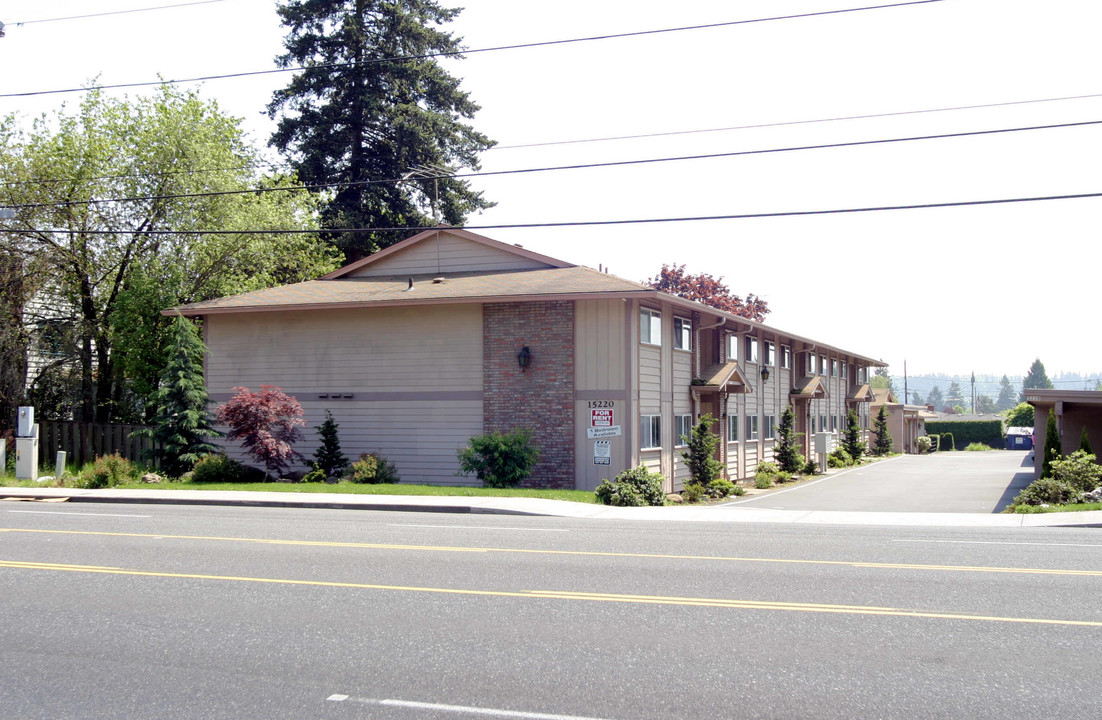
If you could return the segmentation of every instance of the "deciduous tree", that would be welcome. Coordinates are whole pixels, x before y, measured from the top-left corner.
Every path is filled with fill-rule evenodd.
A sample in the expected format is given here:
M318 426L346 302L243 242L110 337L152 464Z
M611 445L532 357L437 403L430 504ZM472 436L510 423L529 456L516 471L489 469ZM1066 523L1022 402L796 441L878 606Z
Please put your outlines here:
M763 322L769 311L767 302L750 293L744 298L732 294L729 287L722 282L723 277L716 278L707 273L689 274L685 273L685 265L663 265L661 271L654 277L643 282L656 290L701 303L758 322Z
M278 386L262 385L260 392L254 393L244 387L235 387L233 397L218 409L217 420L228 427L227 440L241 440L242 448L266 468L266 477L277 476L287 469L292 460L306 461L292 445L302 439L301 427L305 425L302 408L296 398L286 395Z
M276 8L288 33L285 42L286 53L276 59L282 68L299 67L287 87L276 92L268 108L271 117L280 119L270 144L288 156L302 181L331 186L322 215L323 225L333 228L415 227L435 223L434 214L448 224L461 224L468 215L492 205L466 181L441 168L479 168L478 154L494 143L465 122L480 109L434 56L461 57L461 40L440 28L453 20L461 10L445 8L433 0L282 0ZM374 232L328 234L350 262L406 237L405 232Z

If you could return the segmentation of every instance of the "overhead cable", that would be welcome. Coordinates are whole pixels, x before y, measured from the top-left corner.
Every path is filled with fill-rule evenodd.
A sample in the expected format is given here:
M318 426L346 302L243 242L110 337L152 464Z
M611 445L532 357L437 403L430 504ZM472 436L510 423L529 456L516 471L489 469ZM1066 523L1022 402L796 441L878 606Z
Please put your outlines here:
M1013 133L1038 130L1057 129L1092 126L1102 124L1102 120L1089 121L929 135L797 146L693 155L528 168L494 171L484 171L425 176L427 180L440 179L484 177L558 171L602 168L756 155L900 143L930 140ZM103 198L94 200L10 205L13 209L28 209L44 207L62 207L171 199L178 199L272 192L342 188L380 184L393 184L399 182L401 178L270 187L260 187L251 189L121 198Z
M788 20L944 2L946 0L912 0L905 2L823 11L669 28L515 44L473 49L367 59L358 63L366 65L385 62L396 62L468 55L472 54L541 47L669 33L717 28L782 20ZM0 98L19 97L81 92L96 90L129 88L180 84L308 70L331 69L354 66L357 62L341 62L214 75L172 80L165 80L125 83L53 90L0 94Z

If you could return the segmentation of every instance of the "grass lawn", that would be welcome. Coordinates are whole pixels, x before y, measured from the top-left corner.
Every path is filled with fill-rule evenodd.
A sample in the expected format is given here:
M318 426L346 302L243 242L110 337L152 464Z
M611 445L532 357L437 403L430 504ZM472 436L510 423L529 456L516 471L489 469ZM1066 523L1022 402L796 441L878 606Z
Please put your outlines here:
M164 490L245 491L257 491L299 493L335 493L391 495L444 496L477 497L523 497L569 501L595 504L597 500L594 492L571 490L541 489L499 489L479 487L454 487L408 484L362 484L343 482L337 484L317 483L216 483L167 482L156 484L130 483L114 486L121 489ZM11 475L0 476L0 485L20 487L56 487L52 482L44 484L31 481L18 481Z

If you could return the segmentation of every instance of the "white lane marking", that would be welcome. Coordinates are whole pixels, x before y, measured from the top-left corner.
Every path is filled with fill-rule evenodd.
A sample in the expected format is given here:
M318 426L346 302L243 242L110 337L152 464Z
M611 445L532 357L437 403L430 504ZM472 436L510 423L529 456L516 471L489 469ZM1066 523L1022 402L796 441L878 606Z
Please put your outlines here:
M1102 544L1049 543L1029 542L993 541L974 541L952 540L934 540L912 539L893 539L892 542L931 543L958 544L1006 545L1048 546L1057 547L1102 547Z
M325 699L328 701L340 702L345 700L349 698L349 695L338 694L334 694Z
M595 717L505 710L501 709L410 701L387 699L357 698L353 697L351 700L358 703L382 706L400 707L423 710L479 715L503 718L519 718L525 720L603 720ZM330 699L334 698L347 696L333 695Z
M94 513L71 512L51 511L21 510L8 510L9 513L38 514L68 515L81 516L104 517L148 518L151 516L124 514Z
M417 524L395 524L391 523L387 526L396 527L429 528L454 529L491 530L500 530L530 532L570 532L565 529L531 528L509 527L481 526L465 526L443 525Z

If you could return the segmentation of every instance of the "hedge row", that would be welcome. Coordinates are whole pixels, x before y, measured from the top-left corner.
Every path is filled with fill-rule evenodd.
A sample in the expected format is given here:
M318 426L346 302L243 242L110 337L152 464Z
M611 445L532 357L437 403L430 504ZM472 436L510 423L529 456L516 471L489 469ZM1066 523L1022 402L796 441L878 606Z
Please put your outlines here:
M1004 446L1002 422L998 420L977 422L951 421L934 421L926 423L926 430L929 435L939 434L943 436L941 450L947 450L945 434L951 433L953 438L955 450L962 450L973 442L983 443L997 449Z

